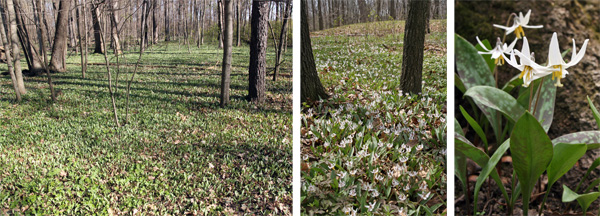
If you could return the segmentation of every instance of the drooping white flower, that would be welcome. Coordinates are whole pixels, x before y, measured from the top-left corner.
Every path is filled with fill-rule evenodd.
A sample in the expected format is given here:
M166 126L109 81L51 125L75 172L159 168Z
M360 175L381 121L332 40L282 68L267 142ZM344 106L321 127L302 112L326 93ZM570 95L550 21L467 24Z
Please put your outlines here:
M399 202L404 202L407 198L407 196L403 193L402 192L399 196L398 194L398 198Z
M506 35L511 34L509 33L515 32L517 38L521 38L525 36L525 34L523 28L541 28L544 26L542 25L538 25L534 26L528 25L530 17L531 11L530 9L524 17L522 13L523 12L519 12L519 15L514 17L513 20L513 24L511 27L499 25L497 24L493 24L494 27L500 28L506 30Z
M555 86L562 87L560 80L565 77L568 72L566 69L578 63L584 56L589 39L586 39L579 52L576 52L576 46L574 38L573 43L572 56L569 63L565 63L562 57L559 46L557 37L557 33L555 32L552 37L550 44L548 58L548 66L553 68L556 70L553 72L552 79L558 78Z
M530 53L528 42L526 37L523 37L523 46L521 51L515 50L511 55L511 59L506 61L508 64L518 69L521 73L519 77L523 79L523 86L528 87L530 83L534 80L538 79L547 75L548 75L555 70L553 68L541 66L534 61L533 53ZM515 58L516 53L520 58L520 65Z
M487 50L485 52L481 51L477 52L480 54L492 54L491 58L495 60L495 64L498 65L503 65L505 61L506 57L504 54L511 54L516 43L518 39L519 38L515 38L515 40L509 45L505 44L507 43L502 43L499 37L497 39L496 45L493 49L489 50L486 47L480 40L477 36L476 38L480 46L485 50Z

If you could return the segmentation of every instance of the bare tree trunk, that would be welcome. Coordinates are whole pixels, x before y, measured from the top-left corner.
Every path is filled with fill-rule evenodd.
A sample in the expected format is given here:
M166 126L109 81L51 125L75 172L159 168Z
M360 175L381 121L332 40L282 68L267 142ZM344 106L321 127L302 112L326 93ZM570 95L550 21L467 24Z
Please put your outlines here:
M22 47L29 70L31 74L37 74L43 71L43 66L40 60L37 49L36 44L31 41L33 41L32 37L27 28L28 22L26 22L30 19L26 19L27 14L31 13L29 10L28 5L22 0L15 0L14 3L16 14L15 14L17 22L17 31Z
M268 26L269 2L261 1L253 1L252 5L251 32L250 53L249 76L249 91L248 99L253 102L257 103L261 103L264 101L265 97L266 55L267 42Z
M231 68L232 54L233 32L233 0L223 0L224 2L224 47L222 68L221 89L221 101L220 106L224 107L229 104L229 98L230 78Z
M307 0L302 0L301 9L301 101L306 102L311 100L315 101L319 99L324 99L329 98L323 87L317 73L312 50L307 18L307 8L306 4Z
M284 43L284 39L286 38L287 30L287 23L289 18L289 14L291 10L291 2L292 1L288 0L286 2L286 8L285 8L283 20L281 33L279 39L279 46L277 50L275 68L273 77L273 81L277 81L277 76L279 73L281 61L282 51Z
M6 5L7 11L6 9L7 16L9 20L9 25L8 32L10 36L11 44L12 48L11 49L13 56L12 56L14 68L14 72L16 77L17 85L20 94L23 95L27 93L24 84L21 65L20 58L19 38L17 34L17 30L16 13L15 13L13 0L6 0Z
M22 100L20 91L17 79L15 72L15 68L13 67L12 50L11 46L8 41L7 38L8 33L7 32L8 28L5 28L5 26L4 21L5 17L0 15L0 36L2 40L2 42L5 48L6 60L9 73L11 77L12 82L15 92L17 101L19 102ZM9 16L9 14L7 14L7 19ZM5 11L7 10L3 10L1 11ZM1 8L1 3L0 6Z
M152 19L152 24L153 28L152 33L153 33L152 42L154 44L158 43L158 36L159 38L158 29L158 23L156 17L156 12L158 9L158 0L153 0Z
M321 30L325 28L324 26L323 17L323 12L322 14L323 6L323 0L318 0L318 5L316 6L318 9L319 22L319 26L318 30Z
M317 21L315 6L317 0L310 0L311 2L311 9L313 10L311 10L313 25L313 30L317 30L318 29L317 26L316 19Z
M412 94L417 94L421 92L423 59L423 52L426 26L427 12L429 9L429 1L411 0L409 7L409 12L405 27L402 71L400 80L400 84L402 91Z
M223 20L223 11L222 0L218 0L218 31L219 29L218 36L218 40L219 44L218 48L220 49L223 48L223 26L222 28Z
M237 45L236 45L237 47L241 46L241 42L240 27L241 16L240 7L241 1L244 1L242 0L237 0L236 5L236 14L237 18L236 25Z
M396 0L389 0L389 11L390 15L394 21L395 20L397 19L396 4Z
M170 41L170 26L169 19L170 15L168 14L169 12L169 0L166 0L165 3L165 22L165 41Z
M42 18L41 8L39 8L43 6L42 0L38 0L38 6L36 10L37 12L37 16L34 15L34 16L36 23L38 33L38 37L40 44L41 47L45 47L43 35L44 35L44 28L42 28L40 20L41 16ZM52 79L48 65L46 50L47 49L43 48L42 53L44 61L44 67L48 80L49 87L51 92L51 99L54 104L56 101L56 94L53 86ZM60 11L67 14L67 17L69 13L69 9L64 11ZM32 0L32 4L35 8L36 6L33 0ZM64 0L68 2L69 2L70 5L70 0ZM62 7L62 1L61 3L61 9ZM57 31L55 32L58 32L58 28ZM58 16L61 17L61 15Z
M139 56L134 68L131 78L128 82L127 86L126 111L126 123L130 122L129 121L129 109L130 93L131 85L137 72L137 70L141 61L144 50L143 51L144 38L142 35L140 38L141 42L140 43ZM148 0L142 0L144 1L142 5L142 17L141 21L142 31L144 31L143 27L144 28L147 17L148 12L144 12L144 10L149 10L147 9L148 5ZM143 13L147 15L144 17Z
M82 35L81 30L82 32L81 25L81 21L80 17L81 5L76 5L78 4L78 0L74 0L74 2L77 7L76 12L77 28L77 32L79 43L81 60L82 72L82 78L85 78L85 74L87 69L87 61L85 61L85 57L87 54L87 47L84 48L84 44L88 41L84 41Z
M120 126L116 104L116 101L114 93L112 89L112 74L110 70L110 63L106 52L103 52L104 57L105 61L105 64L108 76L108 85L109 91L111 98L112 105L114 116L115 123L119 128ZM105 38L106 40L105 34L102 28L99 28L99 33L101 41L101 43L103 46L103 50L106 50L106 43ZM98 10L98 5L95 5L96 10Z
M95 49L94 53L99 53L101 54L105 52L102 37L100 33L101 32L100 17L99 5L94 3L91 9L93 26L94 31Z
M66 59L66 54L68 31L68 22L71 0L60 0L59 12L58 13L54 40L54 44L52 50L52 54L49 67L51 71L62 72L66 71L65 63Z
M118 54L122 54L122 51L120 43L118 25L119 21L118 20L117 9L118 11L118 1L114 0L109 0L112 2L108 2L111 4L111 17L110 15L111 23L111 33L113 44L114 52Z

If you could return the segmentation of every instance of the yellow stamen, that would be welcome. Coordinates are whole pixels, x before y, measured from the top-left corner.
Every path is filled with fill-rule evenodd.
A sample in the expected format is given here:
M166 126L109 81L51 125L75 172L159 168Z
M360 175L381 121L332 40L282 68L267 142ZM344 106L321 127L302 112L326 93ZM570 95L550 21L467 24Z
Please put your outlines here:
M502 55L499 56L499 57L495 59L495 64L499 66L503 65L505 62L505 61Z
M519 77L521 79L523 79L523 85L524 87L528 87L528 84L526 84L526 81L531 80L533 77L533 68L529 66L526 65L524 69L521 73Z
M520 25L515 29L514 33L515 32L517 38L520 39L524 36L525 36L524 30L523 29L521 25Z
M561 65L553 65L555 66L551 66L555 69L559 69L555 71L554 71L552 76L552 80L554 80L554 78L557 78L557 82L554 86L561 87L563 86L560 81L562 77L563 70L563 66Z

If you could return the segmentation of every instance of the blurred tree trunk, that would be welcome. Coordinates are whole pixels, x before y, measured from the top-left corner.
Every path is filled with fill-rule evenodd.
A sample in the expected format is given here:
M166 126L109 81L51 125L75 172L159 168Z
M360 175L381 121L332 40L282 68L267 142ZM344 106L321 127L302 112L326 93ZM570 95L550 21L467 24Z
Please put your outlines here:
M248 100L257 103L262 103L265 98L266 57L267 39L268 28L269 2L263 1L253 1L252 4L251 31L250 53L249 74L249 91Z
M237 47L241 46L241 42L240 27L241 16L240 7L241 1L244 1L242 0L237 0L236 5L236 34L237 36L236 41L236 45Z
M310 100L318 100L319 98L324 99L328 98L318 76L315 63L311 45L310 34L308 26L307 15L307 0L302 0L301 9L301 101L306 102Z
M224 107L229 104L230 80L231 67L232 55L233 31L233 0L223 0L224 2L224 38L224 47L222 68L221 89L221 101L220 106Z
M408 17L406 23L404 37L404 44L402 66L402 71L400 81L400 86L402 91L412 94L416 94L421 93L424 44L426 23L429 6L429 1L415 0L410 0L409 11Z
M390 15L394 21L395 20L397 19L396 4L396 0L389 0L389 11Z
M15 75L16 79L17 87L21 96L27 93L24 84L21 65L20 59L19 36L18 38L17 28L16 15L13 0L6 0L6 6L5 11L9 20L8 26L8 37L11 44L11 51Z
M323 0L318 0L318 5L316 6L318 10L319 23L319 27L318 30L322 30L326 27L324 27L323 14L322 10L323 4Z
M170 33L169 12L169 0L166 0L164 4L165 12L164 11L165 23L165 41L170 41Z
M273 78L273 81L277 81L277 77L279 73L281 61L281 57L284 44L284 39L286 38L287 30L287 25L289 17L291 11L291 7L292 5L290 0L287 0L283 19L282 28L279 39L278 47L276 55L276 60Z
M49 68L51 71L62 72L66 72L66 63L68 28L68 21L70 13L71 0L60 0L60 4L56 24L54 42L52 50L50 63Z
M366 0L358 0L359 5L360 16L360 20L359 22L363 23L368 21L369 15L369 8L366 3Z

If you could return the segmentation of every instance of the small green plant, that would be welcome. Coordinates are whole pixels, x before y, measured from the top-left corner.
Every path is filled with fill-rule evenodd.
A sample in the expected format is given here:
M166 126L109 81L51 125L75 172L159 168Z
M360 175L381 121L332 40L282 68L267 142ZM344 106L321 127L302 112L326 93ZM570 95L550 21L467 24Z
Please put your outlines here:
M552 123L557 88L562 86L560 80L567 77L566 69L575 65L583 58L588 41L586 39L578 53L573 40L572 57L567 64L563 59L568 50L563 53L559 50L557 34L553 34L550 44L547 64L543 65L536 63L525 36L524 28L542 28L528 25L531 10L525 16L521 13L511 15L507 24L513 19L513 25L509 27L498 25L493 26L507 30L507 35L514 32L516 37L510 45L504 43L505 39L498 38L493 49L487 40L481 41L477 38L478 44L476 48L459 35L455 36L457 76L455 85L463 94L466 99L470 113L464 107L460 107L461 114L475 133L472 140L467 139L459 122L455 119L456 175L461 183L463 191L467 191L466 158L470 159L483 168L477 179L473 193L473 213L477 214L479 210L477 203L480 190L488 176L497 184L506 202L507 214L512 214L518 196L522 197L523 214L528 214L531 195L536 184L541 184L540 178L545 173L548 177L546 192L538 210L541 215L550 190L560 177L570 170L586 151L598 148L600 144L600 131L587 131L563 135L552 140L548 137L547 132ZM513 160L512 167L513 172L509 195L496 169L501 157L510 151ZM497 82L498 69L506 63L519 70L519 74L503 85ZM594 193L578 196L575 192L567 193L565 188L564 202L578 200L585 212L589 203L597 198ZM520 51L513 48L518 39L522 39L522 47ZM600 118L590 100L590 105L599 124ZM491 141L486 131L491 128L495 142ZM473 143L483 143L482 149L476 147Z

